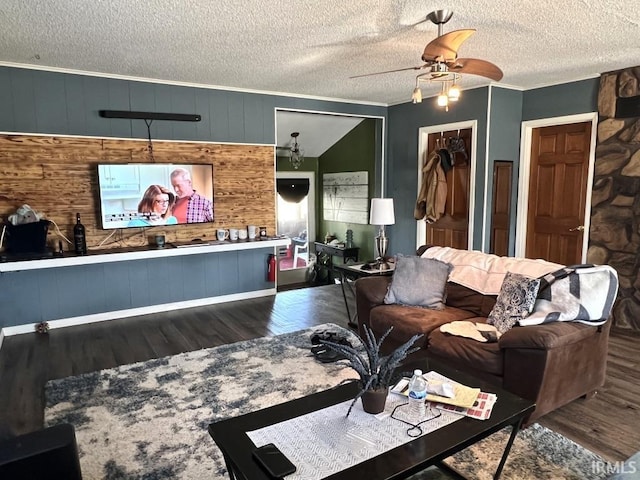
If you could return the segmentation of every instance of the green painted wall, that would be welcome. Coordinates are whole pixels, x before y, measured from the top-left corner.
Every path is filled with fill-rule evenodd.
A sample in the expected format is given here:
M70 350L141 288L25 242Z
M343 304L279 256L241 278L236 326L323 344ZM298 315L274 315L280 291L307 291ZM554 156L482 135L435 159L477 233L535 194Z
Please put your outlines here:
M289 161L288 157L284 157L278 156L276 159L276 171L310 171L314 172L317 177L318 169L318 158L312 157L305 157L303 162L299 169L294 169Z
M360 247L360 261L366 261L374 258L374 239L376 230L374 226L366 224L358 224L330 221L324 221L322 217L322 177L324 173L367 171L369 183L369 198L374 197L375 177L376 140L376 119L365 119L320 157L318 176L319 189L317 191L319 219L316 232L317 240L322 242L327 232L333 234L341 241L346 241L346 230L352 229L354 246Z

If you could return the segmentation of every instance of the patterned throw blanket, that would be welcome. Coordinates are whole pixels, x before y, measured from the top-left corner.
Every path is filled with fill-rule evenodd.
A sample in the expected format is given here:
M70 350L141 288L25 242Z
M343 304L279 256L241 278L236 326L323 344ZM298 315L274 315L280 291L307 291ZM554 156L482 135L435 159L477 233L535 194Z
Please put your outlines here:
M618 281L617 272L611 267L607 265L578 265L563 268L542 276L537 299L532 314L525 318L518 321L521 326L534 325L557 321L575 321L596 326L604 324L608 318L616 298L618 287Z

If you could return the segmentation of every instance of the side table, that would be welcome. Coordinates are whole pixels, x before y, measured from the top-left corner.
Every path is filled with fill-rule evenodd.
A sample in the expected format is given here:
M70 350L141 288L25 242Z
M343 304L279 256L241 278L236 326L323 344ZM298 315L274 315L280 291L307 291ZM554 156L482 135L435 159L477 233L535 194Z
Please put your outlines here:
M393 275L395 264L391 263L389 269L383 270L373 268L369 270L362 268L366 263L350 264L338 264L334 265L334 269L340 274L341 288L346 309L349 327L356 329L358 328L357 319L357 310L352 315L350 311L347 295L347 290L351 298L355 299L355 289L352 282L360 278L372 276L389 276Z
M333 259L334 256L342 258L342 264L353 263L358 262L359 256L359 247L353 247L349 248L343 247L339 247L335 245L327 244L320 242L314 242L314 245L316 254L324 254L328 255L328 261L326 265L329 274L327 280L329 284L332 283L332 279L331 274L336 272L335 265Z

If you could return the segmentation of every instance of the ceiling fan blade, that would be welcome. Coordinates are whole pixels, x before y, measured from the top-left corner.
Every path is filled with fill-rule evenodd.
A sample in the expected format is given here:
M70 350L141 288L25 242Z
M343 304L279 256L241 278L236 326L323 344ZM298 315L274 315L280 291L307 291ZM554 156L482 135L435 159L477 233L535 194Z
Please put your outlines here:
M448 64L449 72L472 74L486 77L499 82L503 77L503 72L499 67L492 63L484 60L471 58L459 58Z
M449 62L456 59L458 50L462 43L476 31L475 29L463 29L449 32L438 37L433 40L426 45L424 52L421 59L426 62L436 62L434 61Z
M372 73L357 75L349 77L351 79L377 75L397 72L413 70L420 70L425 68L429 65L427 64L419 66L398 69L383 71Z

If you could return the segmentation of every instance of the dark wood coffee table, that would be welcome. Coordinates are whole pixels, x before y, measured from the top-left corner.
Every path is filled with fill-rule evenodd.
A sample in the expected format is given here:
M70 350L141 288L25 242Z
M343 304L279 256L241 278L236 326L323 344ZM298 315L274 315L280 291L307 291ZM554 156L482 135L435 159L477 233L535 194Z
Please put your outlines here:
M516 396L504 390L433 361L425 359L417 364L411 364L426 371L435 371L463 384L497 394L497 398L490 419L482 421L466 417L359 464L327 477L332 480L347 480L356 478L379 479L404 479L434 464L460 478L465 478L441 462L447 457L485 438L507 426L514 427L494 477L499 478L510 449L523 420L535 407L534 403ZM246 433L324 408L353 398L359 392L354 382L345 385L240 416L223 420L209 425L209 433L222 452L231 479L266 480L271 479L253 459L252 452L256 447Z

